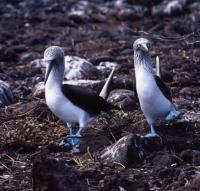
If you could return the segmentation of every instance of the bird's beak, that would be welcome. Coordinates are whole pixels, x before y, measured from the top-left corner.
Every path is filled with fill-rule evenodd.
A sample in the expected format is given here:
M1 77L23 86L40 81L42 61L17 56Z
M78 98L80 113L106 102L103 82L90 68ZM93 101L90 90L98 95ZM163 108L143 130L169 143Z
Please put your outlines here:
M44 60L46 59L42 60L45 62L46 66L46 71L45 76L44 83L45 85L47 81L53 65L53 60Z
M141 49L146 52L148 52L149 48L148 50L147 44L141 44Z

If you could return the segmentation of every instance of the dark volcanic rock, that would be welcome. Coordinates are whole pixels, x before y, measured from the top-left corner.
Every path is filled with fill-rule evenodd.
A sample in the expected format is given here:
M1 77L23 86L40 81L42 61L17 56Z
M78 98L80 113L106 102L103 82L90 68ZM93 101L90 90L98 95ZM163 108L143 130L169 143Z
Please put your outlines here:
M172 153L168 152L160 151L159 153L158 151L153 159L153 164L157 166L168 166L176 164L179 164L181 160L177 157L179 156L177 156Z
M129 111L133 111L136 107L137 100L136 99L135 93L133 91L124 89L119 89L111 91L108 98L108 102L109 102L119 107L124 110Z
M106 161L113 162L113 161L118 162L124 165L127 165L129 159L127 157L129 148L132 144L133 139L133 135L131 133L131 135L123 137L114 144L106 148L102 153L101 158Z
M194 165L195 165L199 166L200 164L200 151L198 150L192 150L188 149L186 150L181 152L180 156L183 161L185 162L192 163Z
M135 78L130 75L118 75L118 76L113 78L113 89L126 89L133 90L135 86Z
M108 163L117 162L125 166L133 166L133 165L138 163L145 159L146 156L154 150L159 149L161 145L160 138L156 137L149 138L141 137L137 135L130 134L130 135L123 137L117 141L117 142L103 150L101 154L101 158L105 161L110 162Z
M78 171L77 171L72 167L67 164L64 160L60 160L42 157L43 158L36 159L33 164L32 172L33 180L33 186L35 191L42 191L40 190L49 191L86 191L88 190L86 180L85 180L80 176Z

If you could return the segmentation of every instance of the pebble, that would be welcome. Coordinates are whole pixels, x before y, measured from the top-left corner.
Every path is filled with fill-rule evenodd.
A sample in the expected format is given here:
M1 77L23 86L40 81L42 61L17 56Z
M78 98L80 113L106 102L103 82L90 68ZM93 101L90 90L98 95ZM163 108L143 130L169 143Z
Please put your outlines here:
M0 107L5 107L3 106L9 105L13 103L14 103L14 97L12 92L10 88L10 85L8 83L1 80L0 81Z

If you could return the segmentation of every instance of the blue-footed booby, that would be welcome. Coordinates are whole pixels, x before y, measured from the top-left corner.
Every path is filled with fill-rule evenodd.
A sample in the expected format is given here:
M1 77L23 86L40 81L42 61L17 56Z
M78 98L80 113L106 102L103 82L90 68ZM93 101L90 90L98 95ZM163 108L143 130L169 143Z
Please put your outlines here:
M167 87L163 82L159 76L154 75L149 53L150 44L149 40L144 38L140 38L135 41L133 45L134 53L134 62L136 82L136 88L141 108L150 127L151 132L145 136L147 137L158 136L154 129L154 125L157 119L165 119L167 122L179 116L180 112L176 110L176 109L172 101L171 93Z
M85 129L88 124L102 111L108 111L114 109L120 109L110 104L104 99L107 95L106 91L107 91L109 83L111 80L114 70L111 73L99 96L90 90L85 87L76 86L62 83L63 82L65 69L64 62L64 53L61 47L55 46L51 46L45 50L43 59L46 64L45 85L45 96L46 102L51 111L60 119L66 122L69 129L69 136L63 141L59 145L62 147L66 147L71 146L73 152L79 152L79 143L81 134ZM75 123L79 123L79 129L74 135L72 129Z

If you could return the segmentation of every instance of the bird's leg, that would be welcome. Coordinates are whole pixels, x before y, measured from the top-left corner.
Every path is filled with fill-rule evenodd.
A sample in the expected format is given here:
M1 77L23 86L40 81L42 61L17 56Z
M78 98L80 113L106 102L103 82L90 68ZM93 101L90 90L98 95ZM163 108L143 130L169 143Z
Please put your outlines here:
M72 136L73 135L72 124L72 123L67 122L67 126L69 129L69 136Z
M73 147L72 152L74 153L78 153L81 151L79 150L80 144L79 146L80 142L80 138L83 136L81 135L84 130L86 126L85 122L83 121L84 122L80 122L79 125L79 129L75 135L74 140L73 138L74 143L73 141L74 144L72 145Z
M67 148L72 146L73 145L73 141L71 137L75 136L73 134L72 127L73 129L73 124L68 122L67 121L67 126L69 129L69 135L63 140L59 143L59 146L63 148Z
M144 136L146 137L161 137L155 132L154 125L152 124L150 124L150 131L152 131Z

